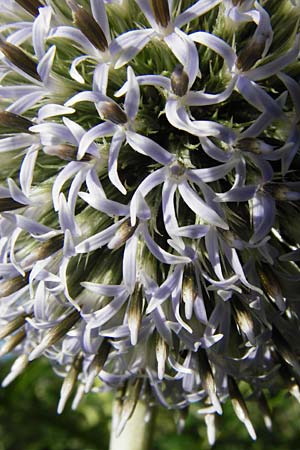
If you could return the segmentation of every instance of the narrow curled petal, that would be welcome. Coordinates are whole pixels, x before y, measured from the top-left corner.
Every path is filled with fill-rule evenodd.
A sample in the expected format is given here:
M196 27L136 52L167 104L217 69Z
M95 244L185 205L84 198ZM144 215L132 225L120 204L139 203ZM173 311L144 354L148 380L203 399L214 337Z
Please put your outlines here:
M187 182L182 182L178 187L180 193L183 199L188 206L203 220L209 223L224 229L228 229L228 226L220 216L202 200L198 194L189 186Z

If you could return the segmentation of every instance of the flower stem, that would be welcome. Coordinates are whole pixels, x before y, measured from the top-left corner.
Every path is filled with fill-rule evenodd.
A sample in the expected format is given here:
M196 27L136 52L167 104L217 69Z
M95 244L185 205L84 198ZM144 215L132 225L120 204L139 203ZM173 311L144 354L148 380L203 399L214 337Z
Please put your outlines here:
M113 403L112 426L109 450L150 450L153 432L155 415L154 407L150 409L145 401L139 400L131 417L126 424L122 432L117 437L116 431L120 418L120 410L117 399Z

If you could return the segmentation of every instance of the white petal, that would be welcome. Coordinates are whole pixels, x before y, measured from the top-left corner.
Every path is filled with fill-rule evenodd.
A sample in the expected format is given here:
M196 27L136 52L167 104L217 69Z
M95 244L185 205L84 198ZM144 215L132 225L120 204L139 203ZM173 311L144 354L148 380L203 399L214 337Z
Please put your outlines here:
M37 67L37 71L44 83L48 81L54 60L56 51L56 48L53 44L44 55L40 61Z
M188 87L190 88L193 84L199 72L199 61L198 52L196 46L192 40L187 35L177 28L174 33L170 34L164 38L165 41L171 50L183 66L185 71L189 78L189 82Z
M142 154L150 157L156 161L162 164L168 164L175 159L174 155L168 152L158 144L152 140L146 137L131 131L127 131L126 134L127 141L132 148L136 151Z
M220 38L210 33L200 31L200 32L191 33L189 36L194 41L206 46L220 55L225 61L230 71L232 71L234 67L236 60L236 55L233 49L224 41Z
M126 243L123 256L123 280L128 292L131 294L133 293L136 282L136 263L138 240L138 234L134 233L133 235Z
M175 25L180 28L181 27L194 19L203 15L219 4L220 4L222 0L198 0L198 1L188 8L183 12L176 17L175 21Z
M127 69L128 90L127 91L124 104L124 108L127 116L128 116L130 120L134 120L137 114L140 100L140 92L139 85L137 81L137 79L130 65Z
M117 169L119 152L123 143L125 139L125 134L123 130L117 129L112 139L109 151L108 168L108 174L109 178L112 183L124 196L128 193L120 180Z
M110 47L111 52L114 57L119 55L117 60L115 64L115 69L118 69L130 61L138 53L143 49L155 34L152 29L146 29L142 30L135 30L129 31L118 36L112 43Z
M183 199L188 206L201 218L205 221L226 230L229 229L228 225L224 221L215 211L204 202L194 190L190 188L187 182L182 182L178 187L180 193Z
M116 129L116 126L111 123L107 122L104 122L92 128L87 132L85 133L80 142L78 150L78 156L77 154L78 159L82 159L85 154L93 143L94 140L100 137L109 136L113 135Z

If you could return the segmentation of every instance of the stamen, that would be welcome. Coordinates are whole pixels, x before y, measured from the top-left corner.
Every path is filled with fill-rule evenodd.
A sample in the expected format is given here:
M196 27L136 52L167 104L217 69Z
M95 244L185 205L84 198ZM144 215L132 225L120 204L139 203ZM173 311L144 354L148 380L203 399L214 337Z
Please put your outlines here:
M170 22L170 15L168 1L166 0L152 0L152 8L155 18L156 22L163 27L166 28Z

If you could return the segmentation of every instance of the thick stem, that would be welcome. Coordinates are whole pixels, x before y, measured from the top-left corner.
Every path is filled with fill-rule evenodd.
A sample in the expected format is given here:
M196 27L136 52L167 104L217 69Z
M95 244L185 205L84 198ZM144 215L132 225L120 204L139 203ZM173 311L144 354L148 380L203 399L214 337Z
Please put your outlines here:
M138 401L133 414L126 424L123 430L118 437L116 433L120 418L120 408L117 400L116 399L113 406L112 425L109 450L150 450L154 424L155 413L154 408L150 409L145 401Z

